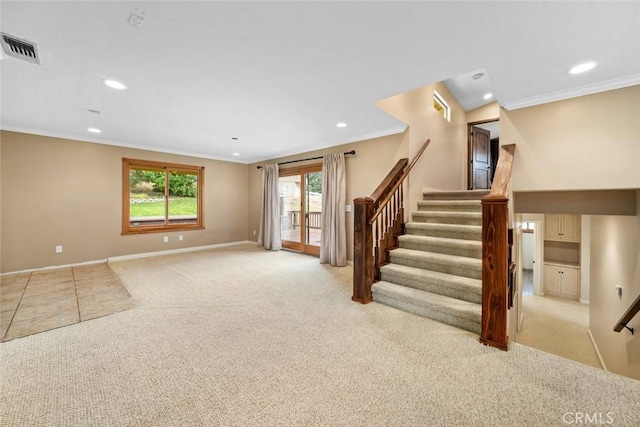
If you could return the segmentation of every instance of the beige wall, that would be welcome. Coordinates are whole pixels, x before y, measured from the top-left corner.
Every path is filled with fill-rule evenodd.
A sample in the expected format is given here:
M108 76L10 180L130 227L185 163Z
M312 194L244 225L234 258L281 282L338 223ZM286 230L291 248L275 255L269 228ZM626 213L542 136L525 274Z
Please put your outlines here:
M640 85L511 111L502 110L500 118L501 144L516 144L516 149L511 187L513 191L605 189L640 188L640 108Z
M98 260L110 257L247 240L247 226L248 198L246 192L248 181L247 165L76 141L3 131L0 135L1 141L1 271L6 272ZM122 164L123 157L205 166L205 229L183 232L156 233L121 236ZM55 245L63 245L63 254L55 254ZM164 235L170 236L168 244L161 241ZM177 241L179 233L184 235L184 241Z
M378 107L408 125L408 142L411 161L426 140L431 138L431 142L422 157L415 166L409 177L409 199L406 207L410 210L416 208L418 200L422 200L422 188L445 190L466 190L467 126L466 114L462 108L443 83L430 85L382 100L376 103ZM443 96L451 108L451 122L446 121L433 107L433 89Z
M256 241L259 230L259 221L261 201L262 178L261 171L256 168L256 165L314 157L337 152L356 151L356 155L346 156L347 203L353 205L353 199L362 196L369 196L398 160L408 156L406 147L403 143L406 134L393 135L357 142L282 158L274 159L249 165L249 182L248 186L249 204L248 226L247 231L251 240ZM353 212L346 213L347 235L347 260L353 260ZM317 160L308 163L317 163L322 161ZM305 163L295 163L295 167Z
M500 144L516 143L516 149L511 187L518 205L517 212L552 212L594 214L583 224L590 227L589 259L582 259L583 267L587 269L589 287L590 329L608 370L640 379L640 339L627 333L614 333L612 329L615 323L640 292L640 219L638 207L629 206L630 202L640 203L639 192L633 197L629 197L640 185L640 86L625 88L512 111L501 110L500 123ZM622 299L618 299L615 290L616 283L625 287ZM558 190L609 190L590 192L554 192ZM610 191L621 189L634 190L630 192ZM640 327L637 316L634 325ZM526 207L527 196L531 199Z
M631 335L626 329L619 333L613 332L613 327L635 299L640 293L640 216L591 216L590 297L590 330L597 344L600 353L608 370L613 372L640 380L640 334ZM640 332L640 314L631 321L629 326ZM622 298L617 297L615 285L621 285L623 289ZM640 196L638 202L638 212L640 212Z
M472 123L477 122L500 118L500 107L497 101L492 103L488 104L466 112L466 118L468 123Z

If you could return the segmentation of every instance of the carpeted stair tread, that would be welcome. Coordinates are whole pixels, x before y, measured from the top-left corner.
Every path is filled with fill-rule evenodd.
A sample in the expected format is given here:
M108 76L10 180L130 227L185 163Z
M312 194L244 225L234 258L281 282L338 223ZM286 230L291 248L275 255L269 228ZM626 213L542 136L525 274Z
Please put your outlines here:
M405 224L405 234L398 237L398 248L390 251L390 263L381 268L381 281L373 285L373 297L375 301L480 334L482 291L482 198L489 194L489 190L463 191L428 191L423 188L423 200L418 202L418 210L412 213L412 221Z
M479 334L481 321L481 306L477 304L400 285L383 281L379 281L372 286L373 297L375 301L458 327Z
M481 212L482 208L481 202L478 200L423 200L418 202L418 211L446 211L469 212Z
M412 212L412 222L435 223L470 225L475 225L482 226L482 212L466 212L444 211L440 212L420 211L416 211Z
M482 273L482 260L480 259L429 252L400 248L390 251L390 258L392 263L400 264L418 268L423 268L449 274L454 274L477 279L481 279Z
M385 281L426 291L479 304L481 303L482 285L481 280L408 266L396 264L387 264L381 268L382 281Z
M413 222L405 223L405 230L406 234L440 237L469 240L481 240L482 234L482 227L475 225L443 224Z
M454 239L441 237L425 236L409 234L398 236L399 247L401 248L446 254L475 258L482 258L482 242L478 240L474 240Z
M480 200L485 196L489 194L489 190L477 190L441 191L435 191L423 190L423 199L426 200Z

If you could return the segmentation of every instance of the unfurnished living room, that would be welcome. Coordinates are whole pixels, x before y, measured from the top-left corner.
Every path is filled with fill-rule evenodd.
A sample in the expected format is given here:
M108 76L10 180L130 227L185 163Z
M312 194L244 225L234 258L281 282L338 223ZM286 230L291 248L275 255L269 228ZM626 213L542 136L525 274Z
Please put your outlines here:
M640 19L640 2L512 2L100 1L1 1L0 17L0 424L4 426L487 426L640 425Z

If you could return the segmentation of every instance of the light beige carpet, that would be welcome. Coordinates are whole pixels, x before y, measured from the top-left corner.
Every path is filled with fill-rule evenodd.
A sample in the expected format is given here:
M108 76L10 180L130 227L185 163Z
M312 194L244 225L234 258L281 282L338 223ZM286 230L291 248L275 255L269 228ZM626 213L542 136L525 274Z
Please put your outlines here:
M588 335L588 325L589 319L588 306L575 301L547 296L523 295L523 310L524 314L522 330L517 335L517 342L547 352L598 368L602 368L592 343Z
M245 245L230 248L115 263L111 265L136 301L135 309L0 344L0 418L3 426L526 426L563 426L578 413L610 413L616 426L640 425L640 382L517 344L505 352L481 345L474 334L375 303L361 305L351 301L351 267L335 268L318 264L317 258L285 252L272 252Z

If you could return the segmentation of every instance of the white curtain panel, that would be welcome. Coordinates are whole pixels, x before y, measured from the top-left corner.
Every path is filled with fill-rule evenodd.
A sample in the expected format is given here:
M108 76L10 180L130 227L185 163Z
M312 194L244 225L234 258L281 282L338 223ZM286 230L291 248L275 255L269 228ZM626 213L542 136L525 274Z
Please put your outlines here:
M337 153L323 156L322 213L322 233L320 255L320 263L328 263L335 266L346 266L346 221L345 214L346 192L346 182L345 159L343 153Z
M269 250L280 250L282 247L280 221L279 196L279 171L278 164L269 164L262 167L263 188L259 235L257 245Z

